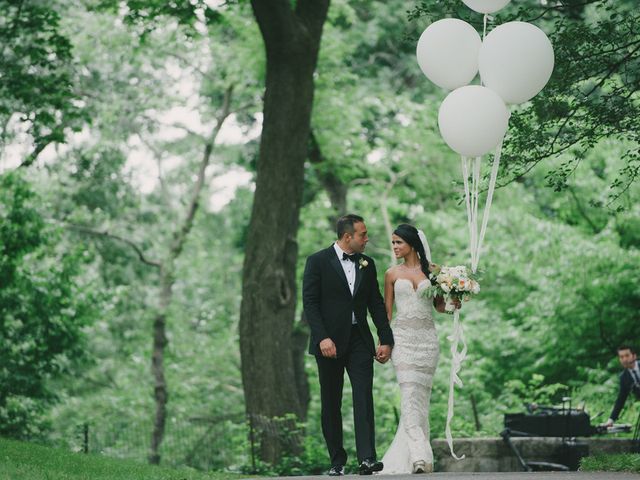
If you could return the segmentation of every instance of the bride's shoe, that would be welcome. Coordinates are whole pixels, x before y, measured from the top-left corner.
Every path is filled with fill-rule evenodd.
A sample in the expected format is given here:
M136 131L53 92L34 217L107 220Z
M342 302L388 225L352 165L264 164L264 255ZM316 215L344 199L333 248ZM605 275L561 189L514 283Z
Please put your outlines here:
M433 472L433 464L431 463L425 463L427 462L420 460L422 461L416 461L413 465L413 469L412 473L416 474L431 473Z

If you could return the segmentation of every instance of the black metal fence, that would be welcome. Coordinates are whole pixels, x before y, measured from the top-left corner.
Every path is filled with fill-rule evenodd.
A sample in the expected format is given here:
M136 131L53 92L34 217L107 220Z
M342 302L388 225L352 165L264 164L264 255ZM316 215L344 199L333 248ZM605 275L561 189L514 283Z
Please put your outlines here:
M318 419L311 419L307 425L299 424L294 417L272 418L256 415L247 417L238 414L232 415L201 418L167 418L164 435L160 450L161 464L168 466L187 466L201 470L236 471L259 473L264 467L259 460L272 443L278 443L289 455L306 457L305 471L314 471L315 466L321 471L326 468L327 459L326 448L320 431ZM151 434L153 427L151 421L125 419L104 421L95 419L81 423L52 439L53 443L62 444L74 451L132 460L147 463L150 454ZM351 419L346 416L344 426L345 445L351 458L355 458L355 434ZM388 445L395 431L379 431L377 436L379 445Z
M222 417L195 419L168 419L165 426L165 432L160 450L161 464L171 466L188 466L202 470L239 470L244 466L251 465L251 446L247 440L249 436L249 424L241 417ZM112 457L146 462L149 456L152 427L151 422L122 422L106 423L95 420L78 425L74 437L67 440L68 446L75 451L100 454Z

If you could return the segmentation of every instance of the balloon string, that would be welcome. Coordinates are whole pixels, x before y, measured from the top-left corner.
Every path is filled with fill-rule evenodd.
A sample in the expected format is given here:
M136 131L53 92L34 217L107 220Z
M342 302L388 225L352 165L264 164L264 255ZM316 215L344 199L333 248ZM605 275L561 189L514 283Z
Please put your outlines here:
M470 160L465 156L461 157L461 162L464 185L465 197L465 202L466 206L467 214L469 237L469 252L471 257L473 257L473 244L472 240L473 236L473 231L472 224L473 218L471 204L471 198L469 183L469 164Z
M485 13L484 15L483 22L483 33L482 40L484 41L486 34L488 18L489 18L488 14Z
M472 272L476 273L479 262L483 242L485 237L492 204L493 194L495 190L503 140L502 139L496 148L490 178L489 185L480 228L478 224L479 191L480 181L481 157L476 157L473 161L472 166L472 158L461 156L461 165L464 187L467 215L469 235L469 249ZM471 176L471 182L469 182L469 176Z
M482 41L484 42L487 30L487 25L489 20L494 19L489 14L485 13L483 19L483 30ZM481 75L480 78L480 86L484 86Z
M474 201L473 222L473 228L474 232L473 239L473 248L472 269L474 273L477 268L479 257L478 244L479 246L478 219L479 189L479 187L481 180L480 175L481 157L479 156L475 158L473 174L473 183L474 187L473 196Z
M472 159L466 157L462 157L462 167L465 195L465 203L467 211L468 226L469 232L469 249L470 253L472 270L475 272L479 260L478 249L479 242L478 225L479 187L481 181L480 176L481 157L476 157L473 161L472 166ZM471 185L467 178L471 175Z
M471 261L473 265L475 256L477 237L477 197L475 193L477 189L476 182L475 168L470 159L469 164L471 172L471 193L470 191L471 199L471 236L470 240L471 250Z
M478 240L477 251L476 255L478 261L480 256L483 242L485 236L491 208L493 195L495 188L500 160L503 140L502 139L496 148L491 173L486 202L484 210L482 224L480 234ZM476 270L472 268L474 274ZM477 261L476 263L476 269L477 267Z

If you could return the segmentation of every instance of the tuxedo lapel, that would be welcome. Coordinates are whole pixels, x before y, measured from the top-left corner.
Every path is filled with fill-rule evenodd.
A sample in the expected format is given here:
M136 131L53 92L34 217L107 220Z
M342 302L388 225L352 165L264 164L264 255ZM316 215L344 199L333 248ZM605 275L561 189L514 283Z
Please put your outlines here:
M352 291L350 291L347 279L342 266L333 246L328 249L327 253L329 256L329 261L332 266L338 275L341 279L344 286L347 290L350 296Z

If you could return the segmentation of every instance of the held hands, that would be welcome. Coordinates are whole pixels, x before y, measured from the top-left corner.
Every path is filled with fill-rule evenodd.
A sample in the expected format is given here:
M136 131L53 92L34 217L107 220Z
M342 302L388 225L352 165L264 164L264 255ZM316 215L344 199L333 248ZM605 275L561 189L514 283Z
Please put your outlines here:
M322 355L327 358L337 358L337 352L336 347L334 343L331 338L327 338L322 340L319 345ZM377 361L383 364L387 362L390 359L392 347L388 345L378 345L375 358Z
M388 345L378 345L375 358L379 363L384 364L390 359L392 347Z
M324 338L319 344L320 349L323 356L329 358L337 358L337 352L336 347L334 343L331 338Z

